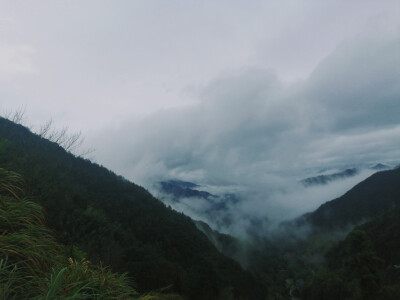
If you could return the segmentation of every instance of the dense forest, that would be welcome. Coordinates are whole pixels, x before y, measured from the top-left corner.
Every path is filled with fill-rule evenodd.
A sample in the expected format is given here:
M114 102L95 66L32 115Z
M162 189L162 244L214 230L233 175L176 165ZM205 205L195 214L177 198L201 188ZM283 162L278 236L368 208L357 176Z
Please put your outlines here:
M378 172L339 198L326 203L316 210L293 221L284 223L276 234L244 241L212 230L207 224L194 221L164 205L143 188L90 161L67 152L59 145L31 132L27 128L0 117L1 206L1 255L0 259L1 291L9 291L9 295L19 295L21 286L28 284L20 280L22 272L31 272L36 281L30 282L32 294L25 298L47 299L48 293L59 293L61 300L70 296L66 291L83 294L81 298L124 299L139 297L151 292L170 299L271 299L400 299L400 169ZM16 238L15 245L22 245L24 240L21 234L33 234L31 251L25 254L34 257L25 259L13 254L6 238ZM38 269L23 266L24 261L39 265ZM109 288L97 280L102 276L110 282ZM25 223L35 226L27 231ZM16 225L10 225L12 217ZM73 283L79 278L79 284Z
M108 268L94 265L84 258L78 260L67 256L66 248L55 239L51 230L47 228L44 212L41 206L27 198L23 192L22 178L17 174L0 168L0 224L2 232L0 240L0 299L98 299L136 299L137 294L131 285L126 275L113 274Z

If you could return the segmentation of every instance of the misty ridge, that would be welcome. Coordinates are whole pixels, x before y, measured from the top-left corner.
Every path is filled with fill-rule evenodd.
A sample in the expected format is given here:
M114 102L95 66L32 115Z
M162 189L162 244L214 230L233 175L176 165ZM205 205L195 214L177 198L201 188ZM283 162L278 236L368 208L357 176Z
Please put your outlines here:
M248 189L230 186L209 186L175 180L160 182L153 187L154 194L166 204L178 211L182 212L196 220L204 222L217 231L245 240L262 237L272 237L283 234L282 225L316 209L320 204L341 196L357 184L376 172L376 165L369 168L350 168L338 173L332 169L332 174L305 178L299 181L288 180L284 183L287 188L273 191L267 190L261 195L256 195ZM298 229L293 227L290 234L301 236L310 230L303 228ZM271 199L280 204L275 206L265 202L266 199ZM386 164L384 169L391 169ZM355 224L347 227L352 228Z

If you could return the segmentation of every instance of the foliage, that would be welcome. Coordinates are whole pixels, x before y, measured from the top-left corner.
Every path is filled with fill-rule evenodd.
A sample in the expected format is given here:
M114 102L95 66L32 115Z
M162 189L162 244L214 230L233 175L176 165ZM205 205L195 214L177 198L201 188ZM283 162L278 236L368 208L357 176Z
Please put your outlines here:
M3 112L2 115L4 118L16 124L22 125L32 130L41 137L58 144L68 152L72 153L81 157L86 157L94 151L93 149L81 149L84 139L82 132L75 132L71 133L68 128L64 126L62 129L57 129L54 127L53 120L51 119L47 121L36 130L34 130L33 126L28 126L26 118L26 107L22 106L14 111L11 110ZM3 145L0 139L0 152L2 149Z

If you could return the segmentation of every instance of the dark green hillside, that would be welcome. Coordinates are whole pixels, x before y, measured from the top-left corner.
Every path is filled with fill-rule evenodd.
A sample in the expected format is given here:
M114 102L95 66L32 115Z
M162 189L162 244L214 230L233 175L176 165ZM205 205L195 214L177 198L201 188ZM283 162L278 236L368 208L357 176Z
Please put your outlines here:
M400 209L396 208L352 230L343 241L339 241L325 254L325 263L314 267L308 275L304 285L300 292L303 299L347 299L396 300L400 298Z
M399 205L400 203L400 168L392 170L383 171L376 173L354 187L344 195L334 200L328 202L320 206L315 212L306 215L301 219L310 223L315 227L328 229L343 228L347 226L351 226L378 216L383 213Z
M295 278L301 281L302 285L297 291L301 299L371 299L394 300L400 299L400 182L400 168L392 170L380 172L373 175L353 188L341 197L321 205L315 212L307 214L297 221L297 225L312 224L313 232L305 241L296 244L296 248L282 250L287 251L286 255L302 267L294 267ZM295 222L286 227L295 231ZM351 230L344 239L340 237L345 232ZM364 223L354 228L355 224Z
M365 231L371 239L375 249L380 257L384 258L388 265L399 265L399 276L400 274L400 207L399 207L371 221L366 223L359 227L360 229Z
M198 230L191 219L168 208L142 188L121 178L105 168L68 153L59 146L32 133L24 127L0 118L0 166L20 173L26 180L25 184L29 194L34 196L46 209L49 227L55 231L59 240L70 247L70 255L77 255L73 244L84 250L92 261L101 261L106 265L111 265L115 271L126 272L136 280L138 287L144 291L168 287L168 291L180 293L191 299L230 299L232 295L237 299L263 299L264 291L248 273L244 272L238 264L220 254L203 233Z
M126 276L112 273L109 268L93 265L86 259L75 260L66 256L65 248L53 237L52 231L47 228L43 208L22 195L23 188L19 174L0 169L0 298L9 300L30 299L34 300L47 299L142 299L130 285L130 281Z

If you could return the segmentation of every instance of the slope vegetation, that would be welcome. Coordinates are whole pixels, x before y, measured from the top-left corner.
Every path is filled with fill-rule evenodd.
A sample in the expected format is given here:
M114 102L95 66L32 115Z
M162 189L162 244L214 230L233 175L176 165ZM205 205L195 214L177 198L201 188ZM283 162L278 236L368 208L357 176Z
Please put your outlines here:
M37 204L22 196L21 179L17 174L0 169L0 228L2 233L0 237L0 299L136 299L137 292L130 286L125 275L113 274L109 269L93 265L88 261L84 259L78 261L66 257L64 247L56 241L52 233L45 225L45 218L43 209Z

